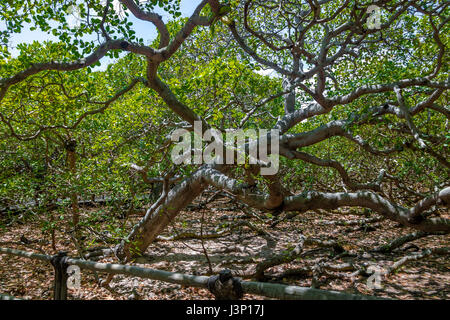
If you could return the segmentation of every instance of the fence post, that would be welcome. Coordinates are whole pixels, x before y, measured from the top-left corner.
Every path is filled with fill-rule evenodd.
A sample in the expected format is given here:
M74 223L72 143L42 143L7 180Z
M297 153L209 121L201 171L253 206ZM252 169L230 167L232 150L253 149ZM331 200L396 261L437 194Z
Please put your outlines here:
M67 300L67 278L68 280L67 269L68 265L66 262L67 256L67 252L57 252L59 253L51 258L51 263L53 266L55 271L54 286L53 291L54 289L54 300Z

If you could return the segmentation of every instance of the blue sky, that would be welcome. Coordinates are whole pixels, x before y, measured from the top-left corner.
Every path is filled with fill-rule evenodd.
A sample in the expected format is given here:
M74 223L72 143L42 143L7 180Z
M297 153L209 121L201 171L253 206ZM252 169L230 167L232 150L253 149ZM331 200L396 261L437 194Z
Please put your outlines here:
M22 32L23 33L13 35L10 40L10 44L12 48L11 52L13 56L17 56L18 52L15 48L20 43L30 43L36 40L39 41L52 40L59 41L56 37L38 30L32 31L29 30L29 26L25 27ZM130 14L130 19L133 23L133 26L137 36L144 39L147 42L151 42L157 36L156 28L150 23L136 19ZM182 16L186 17L190 16L201 1L199 0L181 0L181 10ZM166 22L171 19L171 15L163 11L158 8L157 12L162 16L164 21ZM0 29L4 28L4 23L0 21Z

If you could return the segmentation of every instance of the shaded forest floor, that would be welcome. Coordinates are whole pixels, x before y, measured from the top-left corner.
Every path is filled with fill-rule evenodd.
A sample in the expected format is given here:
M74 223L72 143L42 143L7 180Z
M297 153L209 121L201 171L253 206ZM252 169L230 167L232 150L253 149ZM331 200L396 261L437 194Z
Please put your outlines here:
M266 269L264 280L306 287L313 285L321 289L344 291L397 299L448 299L450 295L450 263L448 255L433 255L409 262L395 271L381 278L382 289L370 289L367 284L368 274L349 276L355 271L344 268L319 268L324 264L335 266L353 265L357 267L374 265L383 270L388 269L395 261L425 249L450 246L450 235L432 235L409 242L388 253L375 252L371 250L401 236L415 231L361 210L343 211L309 211L283 221L284 214L276 224L273 217L251 212L244 208L239 208L225 197L200 207L195 202L191 209L182 212L177 219L166 231L164 236L183 236L216 234L214 238L201 240L189 238L157 241L148 248L147 252L133 263L138 266L197 275L210 275L210 264L215 274L223 268L229 268L244 279L248 279L257 264L263 260L294 248L303 234L308 239L332 240L339 244L340 250L306 243L301 254L293 261ZM69 290L69 299L213 299L212 295L205 289L190 288L151 280L115 275L108 289L101 287L91 271L82 270L81 290ZM53 272L52 266L44 262L0 254L0 292L26 299L51 299ZM40 223L29 219L24 222L19 219L0 230L0 246L50 254L55 254L48 235L42 236ZM77 257L77 251L73 243L64 231L60 230L56 234L57 251L69 251L69 255ZM93 232L84 242L92 246L108 246L107 241ZM132 215L127 223L131 224L139 220L139 215ZM91 208L83 211L85 217L99 209ZM99 262L118 262L110 256ZM264 297L246 295L244 299L263 299ZM31 241L27 244L23 243L23 235ZM224 226L220 230L223 234L218 235L218 226ZM241 224L236 221L246 221L252 224ZM105 279L105 274L98 274L100 278ZM361 224L361 220L371 221Z

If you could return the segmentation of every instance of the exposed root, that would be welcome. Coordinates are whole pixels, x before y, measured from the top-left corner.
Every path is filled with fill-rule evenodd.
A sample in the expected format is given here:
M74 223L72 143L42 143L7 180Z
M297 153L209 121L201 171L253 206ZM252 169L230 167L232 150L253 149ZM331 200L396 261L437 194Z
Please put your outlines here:
M419 253L417 253L410 255L404 257L392 264L386 271L387 275L392 273L407 263L411 261L419 260L434 254L441 255L448 255L450 252L450 248L448 247L444 247L442 248L426 249L422 251Z

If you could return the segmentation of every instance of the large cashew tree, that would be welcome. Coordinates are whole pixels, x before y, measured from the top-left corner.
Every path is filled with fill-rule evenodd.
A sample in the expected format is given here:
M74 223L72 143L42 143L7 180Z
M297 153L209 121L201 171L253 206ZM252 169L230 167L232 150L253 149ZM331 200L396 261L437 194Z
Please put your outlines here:
M164 187L160 198L152 204L142 219L116 248L118 257L129 257L137 252L143 252L188 205L208 188L222 190L244 205L278 216L290 212L298 214L311 210L350 207L366 208L403 225L427 232L450 232L450 220L440 214L450 203L450 187L448 183L448 131L450 115L447 90L450 86L448 71L449 19L450 10L446 1L403 1L255 0L230 1L200 0L191 17L168 23L155 9L156 5L177 18L178 1L93 0L73 1L2 1L0 15L6 27L2 32L3 56L0 84L0 118L5 134L20 140L33 140L54 129L71 130L93 115L103 112L128 96L151 95L171 113L170 129L185 128L198 134L209 128L235 129L248 127L279 130L280 169L278 174L260 177L258 164L244 166L220 164L194 165L171 176L149 176L148 168L132 165L147 181L163 183ZM140 61L134 77L113 92L114 85L105 84L109 94L101 100L89 98L89 93L79 93L83 108L70 123L35 123L32 130L24 131L18 126L14 106L21 85L37 78L54 77L77 75L80 70L87 70L120 52L130 53ZM199 69L206 66L214 54L226 62L230 54L280 85L267 86L259 101L235 98L227 105L214 105L212 100L184 96L182 84L166 83L167 76L176 66L196 62ZM41 54L38 59L29 58L11 61L8 57L8 38L23 31L25 23L59 37L59 56ZM416 190L408 176L395 166L400 162L425 167L425 190ZM135 35L130 19L141 20L158 31L158 39L150 46ZM205 48L209 53L192 51L199 39L209 37L217 39L219 33L221 38ZM236 93L236 87L225 81L211 83L211 93L215 87ZM319 184L318 168L335 178L333 183ZM27 94L39 95L45 84L28 85ZM69 25L67 17L75 9L81 22L76 26ZM408 199L401 199L391 192L393 183L405 192ZM163 138L159 148L170 148ZM195 88L195 82L181 78L186 82ZM200 131L193 123L197 121L202 123Z

